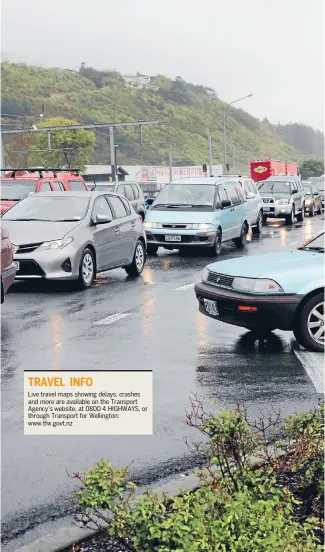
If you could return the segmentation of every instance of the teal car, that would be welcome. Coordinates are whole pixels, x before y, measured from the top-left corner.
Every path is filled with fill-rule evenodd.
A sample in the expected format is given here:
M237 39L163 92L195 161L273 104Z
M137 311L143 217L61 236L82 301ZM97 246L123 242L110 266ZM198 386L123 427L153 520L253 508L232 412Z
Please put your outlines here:
M319 352L324 350L324 232L295 250L237 258L213 263L204 268L201 282L195 286L195 291L201 313L220 321L254 330L261 335L276 329L293 332L298 342L308 350Z
M148 254L155 254L160 246L167 249L204 248L213 255L220 255L222 243L232 240L237 248L245 248L247 235L249 228L249 217L247 200L238 178L200 178L186 178L174 181L164 187L157 197L146 215L144 224L147 240Z

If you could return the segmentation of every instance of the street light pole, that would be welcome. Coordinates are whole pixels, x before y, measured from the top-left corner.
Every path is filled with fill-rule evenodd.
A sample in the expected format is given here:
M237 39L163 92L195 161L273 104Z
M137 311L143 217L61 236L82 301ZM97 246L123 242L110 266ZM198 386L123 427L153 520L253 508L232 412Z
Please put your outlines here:
M209 169L210 177L212 177L213 176L212 171L212 137L210 136L208 137L209 155Z
M230 106L240 101L253 96L253 94L249 94L234 101L227 104L224 110L223 132L224 150L224 159L223 174L226 174L227 156L227 128L226 124L227 118L227 114Z
M173 166L172 151L172 147L170 147L169 152L169 172L170 182L172 182L173 176Z

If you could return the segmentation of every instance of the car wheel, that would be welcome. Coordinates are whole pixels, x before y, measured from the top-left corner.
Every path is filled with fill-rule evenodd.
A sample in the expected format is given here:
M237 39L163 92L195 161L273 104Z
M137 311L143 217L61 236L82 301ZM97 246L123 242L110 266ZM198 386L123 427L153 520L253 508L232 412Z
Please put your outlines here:
M154 244L147 244L147 254L150 255L156 255L156 254L158 250L158 246Z
M299 344L300 344L309 351L324 352L324 293L318 293L317 295L308 300L301 311L294 330L294 334Z
M293 206L290 214L285 217L286 225L293 225L295 217L295 211L294 206Z
M317 213L321 215L322 213L322 206L320 206L317 212L319 212Z
M222 235L220 230L217 230L216 235L216 237L213 245L210 250L211 255L214 256L219 256L221 252L222 244Z
M298 222L302 222L304 220L305 216L305 205L303 205L301 212L297 214L297 220Z
M258 235L262 233L262 230L264 218L261 210L258 215L257 224L252 228L252 232L255 234L259 234Z
M245 223L244 223L241 228L241 230L239 238L235 238L233 241L237 249L238 248L243 248L246 246L247 238L247 227Z
M145 214L142 212L140 212L139 215L141 217L142 221L143 223L145 219Z
M136 245L132 262L131 264L125 267L124 267L127 274L133 276L137 276L141 274L143 270L145 262L145 249L143 243L139 240Z
M80 261L79 270L79 276L77 281L77 285L78 289L86 289L90 288L92 284L95 277L95 261L93 252L88 248L86 248L83 253Z
M268 217L264 215L263 216L263 225L265 225L267 221Z

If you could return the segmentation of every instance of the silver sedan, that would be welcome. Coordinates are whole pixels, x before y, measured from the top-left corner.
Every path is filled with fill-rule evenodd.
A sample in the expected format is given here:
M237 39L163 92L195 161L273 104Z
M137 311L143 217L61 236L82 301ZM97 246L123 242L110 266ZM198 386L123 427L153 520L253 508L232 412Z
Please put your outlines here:
M16 279L40 278L52 280L75 280L79 288L86 288L90 287L97 273L116 268L123 267L129 275L138 275L142 272L146 258L146 239L141 218L135 212L127 199L112 193L90 192L42 192L27 197L12 207L2 215L10 234L14 250L14 259L17 264Z

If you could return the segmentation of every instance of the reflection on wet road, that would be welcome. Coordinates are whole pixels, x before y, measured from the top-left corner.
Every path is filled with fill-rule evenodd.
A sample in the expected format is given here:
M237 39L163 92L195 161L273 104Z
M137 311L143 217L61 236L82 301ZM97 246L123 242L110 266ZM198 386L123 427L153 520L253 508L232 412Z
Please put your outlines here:
M184 414L193 392L221 406L230 406L243 401L253 413L278 408L284 415L313 406L317 400L316 392L301 364L291 352L293 340L291 333L275 332L266 340L258 340L252 333L240 328L228 326L205 317L198 312L193 284L200 279L201 269L212 260L203 254L181 256L176 252L160 250L156 257L149 258L141 278L127 277L122 269L100 275L91 290L76 293L66 285L17 282L7 297L2 311L2 450L3 484L2 498L4 525L3 534L9 536L34 524L38 516L43 522L53 514L53 503L57 512L65 513L64 497L69 495L73 487L66 475L66 469L71 472L85 469L102 456L124 466L134 460L134 469L144 471L172 458L181 458L187 451L184 439L196 435L184 425ZM22 398L23 369L50 369L56 370L79 369L143 369L149 367L154 370L154 437L23 437ZM279 221L268 223L259 239L252 235L245 251L239 251L231 246L224 246L220 260L236 256L243 256L294 248L323 229L324 217L315 217L289 228ZM113 323L98 323L109 318Z

